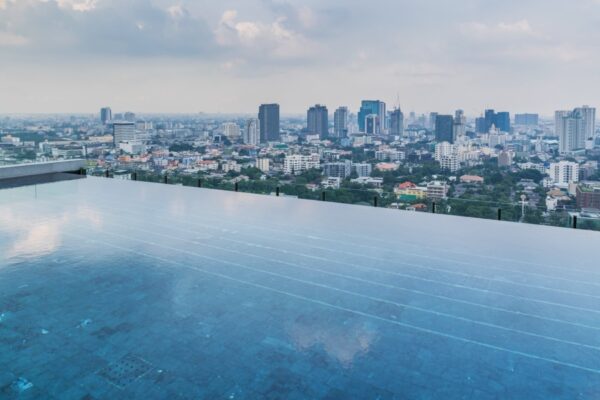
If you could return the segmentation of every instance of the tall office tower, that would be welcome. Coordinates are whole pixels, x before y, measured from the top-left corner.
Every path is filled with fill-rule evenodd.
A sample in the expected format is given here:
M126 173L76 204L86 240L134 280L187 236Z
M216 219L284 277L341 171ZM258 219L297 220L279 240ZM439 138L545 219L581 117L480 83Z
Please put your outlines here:
M119 122L113 122L113 141L116 147L120 142L129 142L135 140L135 122L125 122L121 121Z
M476 132L479 133L485 133L489 132L486 130L486 121L484 117L479 117L475 119Z
M254 145L258 145L260 142L260 123L258 119L254 118L247 120L242 139L245 144Z
M463 138L466 133L466 116L464 115L464 111L459 109L455 111L454 122L454 138Z
M498 130L502 132L510 132L510 113L508 112L498 112L495 116L495 125Z
M135 121L136 118L135 113L131 112L125 112L124 115L124 120L127 121L131 122Z
M238 124L233 122L226 122L221 125L221 130L226 137L231 141L237 141L240 137L240 128Z
M390 134L392 135L403 136L404 132L404 116L400 108L396 108L391 112L390 121Z
M338 138L344 138L348 136L348 107L338 107L334 113L334 136Z
M317 104L317 105L310 107L307 112L307 129L309 134L318 134L321 139L326 139L328 136L328 129L329 125L328 120L328 111L327 107Z
M515 125L537 126L539 123L539 118L538 114L535 114L526 113L522 114L515 114Z
M438 114L437 112L430 112L429 116L428 125L428 129L433 130L435 130L436 126L436 121Z
M584 106L576 108L574 112L578 112L581 116L584 122L584 134L586 139L595 137L595 127L596 109L585 105Z
M112 111L110 107L105 107L100 109L100 119L103 124L106 124L112 120Z
M258 116L260 128L260 141L263 143L270 141L279 141L280 137L280 110L278 104L262 104L259 108L259 112Z
M486 109L484 113L485 123L485 133L489 132L493 125L495 125L496 121L495 119L496 115L494 110L492 109Z
M453 115L436 115L435 126L436 142L443 142L445 141L453 144L455 140L454 135L454 131L453 127L454 123Z
M380 134L384 133L385 129L386 105L384 102L377 100L363 100L358 114L358 123L360 132L366 132L366 122L367 116L375 114L378 118L379 123L377 125L378 127L374 134Z
M555 131L559 138L559 149L560 153L567 153L585 148L586 133L585 128L585 122L580 113L577 109L572 112L566 111L555 111Z
M380 129L380 122L379 115L375 114L370 114L365 117L365 133L372 135L378 134L381 130Z

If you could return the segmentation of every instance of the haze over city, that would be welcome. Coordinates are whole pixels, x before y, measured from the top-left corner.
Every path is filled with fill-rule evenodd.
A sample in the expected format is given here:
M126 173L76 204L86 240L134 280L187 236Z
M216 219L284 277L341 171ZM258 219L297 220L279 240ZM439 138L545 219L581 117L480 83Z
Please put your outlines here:
M460 107L469 116L479 116L485 107L552 116L555 110L572 108L574 104L600 104L597 75L600 4L597 0L563 1L515 1L493 2L480 0L454 1L302 1L240 1L210 2L162 0L151 1L83 0L0 0L0 113L93 113L103 105L149 113L255 113L259 103L279 102L283 114L302 114L310 104L345 105L356 111L362 98L379 98L394 106L398 100L404 110L451 112Z

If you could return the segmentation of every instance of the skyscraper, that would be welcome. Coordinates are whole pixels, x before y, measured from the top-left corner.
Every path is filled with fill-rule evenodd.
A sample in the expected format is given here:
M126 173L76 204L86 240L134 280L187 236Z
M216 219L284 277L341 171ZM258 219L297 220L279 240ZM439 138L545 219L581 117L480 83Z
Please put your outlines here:
M112 112L110 107L105 107L100 109L100 119L103 124L106 124L112 120Z
M393 135L403 136L404 132L404 116L400 108L396 108L391 112L390 119L390 134Z
M454 123L454 119L452 115L436 115L435 126L436 142L445 142L454 143L454 131L453 127Z
M510 113L508 112L498 112L495 116L495 125L497 129L503 132L510 132Z
M455 111L454 122L454 127L453 125L454 132L453 134L455 139L464 137L464 136L466 132L466 118L464 114L464 111L459 109Z
M376 134L381 131L380 130L380 122L379 115L375 114L370 114L365 117L365 133L372 135Z
M438 113L436 112L430 112L429 117L429 124L428 126L430 130L435 130L436 126L436 119L438 115Z
M259 108L259 112L258 116L260 127L260 141L263 143L270 141L279 141L280 137L280 110L278 104L262 104Z
M260 123L258 119L254 118L247 120L242 139L245 144L254 145L258 145L260 142Z
M596 109L585 105L574 110L579 113L583 120L584 128L584 134L586 139L595 137L595 127Z
M340 138L347 137L348 133L348 107L338 107L334 113L334 133L335 137Z
M586 133L585 128L585 121L578 109L571 112L567 111L555 111L555 132L559 139L559 149L560 153L567 153L585 148Z
M384 102L377 100L363 100L358 114L358 124L360 132L366 132L366 122L367 116L373 115L377 116L378 121L375 125L375 130L372 134L380 134L384 133L385 129L386 105Z
M309 108L307 112L307 127L308 133L313 134L318 134L321 139L326 139L328 136L328 111L327 107L318 104L314 106Z
M487 133L486 126L486 121L484 117L479 117L475 119L476 132L479 133Z
M510 112L500 112L496 113L493 109L486 109L485 112L485 132L479 132L482 133L488 133L494 125L499 131L506 132L510 132Z
M493 125L495 125L495 111L492 109L486 109L484 113L485 123L485 133L489 132Z

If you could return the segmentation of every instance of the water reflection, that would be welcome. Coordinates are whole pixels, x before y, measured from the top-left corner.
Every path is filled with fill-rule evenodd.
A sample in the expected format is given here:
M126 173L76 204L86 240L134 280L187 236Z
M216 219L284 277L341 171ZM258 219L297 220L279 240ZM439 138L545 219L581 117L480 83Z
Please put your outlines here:
M339 362L343 367L347 368L351 367L356 357L367 353L377 339L378 333L375 326L366 322L352 321L343 322L327 320L324 317L317 315L312 316L301 316L286 327L286 331L293 343L301 350L306 350L316 347L322 347L327 354Z
M35 212L14 207L0 207L0 229L9 239L4 243L5 255L6 259L17 258L34 258L43 256L53 253L63 244L64 232L69 230L69 225L75 224L88 226L92 229L101 229L104 223L102 214L96 210L85 206L79 206L74 209L51 214L44 213L41 207Z

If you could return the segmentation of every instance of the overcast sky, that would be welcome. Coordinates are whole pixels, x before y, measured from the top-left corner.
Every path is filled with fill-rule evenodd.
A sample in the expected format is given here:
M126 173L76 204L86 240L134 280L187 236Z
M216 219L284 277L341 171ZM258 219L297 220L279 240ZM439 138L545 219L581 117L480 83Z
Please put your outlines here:
M473 117L487 107L516 112L538 112L549 115L555 110L588 104L600 107L600 0L288 0L241 0L237 1L179 0L0 0L0 113L97 112L101 106L110 105L114 111L161 112L255 112L261 102L279 102L283 113L303 113L310 104L322 103L332 110L343 104L356 111L362 99L380 99L392 106L399 100L404 111L451 113L460 107Z

